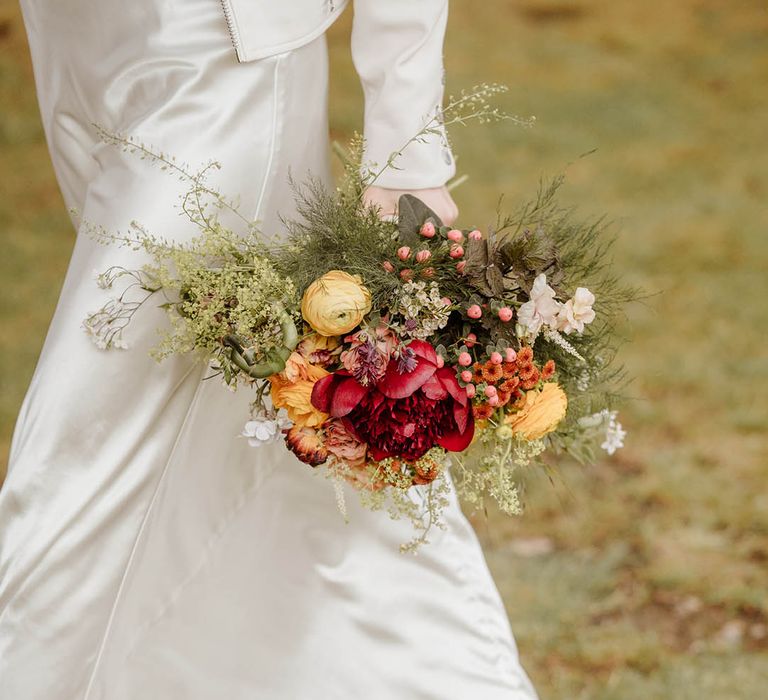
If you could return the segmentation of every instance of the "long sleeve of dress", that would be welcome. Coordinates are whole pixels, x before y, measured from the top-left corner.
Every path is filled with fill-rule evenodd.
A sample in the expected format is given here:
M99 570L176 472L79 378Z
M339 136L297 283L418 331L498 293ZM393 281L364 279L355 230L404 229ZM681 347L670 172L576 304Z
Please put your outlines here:
M365 101L364 134L366 140L365 163L368 168L383 167L393 152L398 151L441 109L443 97L443 44L448 14L448 0L355 0L352 36L352 57L363 87ZM377 179L376 184L383 187L405 189L436 187L445 184L455 173L454 159L443 134L429 134L423 142L412 142L404 149L395 162L395 168L389 168Z

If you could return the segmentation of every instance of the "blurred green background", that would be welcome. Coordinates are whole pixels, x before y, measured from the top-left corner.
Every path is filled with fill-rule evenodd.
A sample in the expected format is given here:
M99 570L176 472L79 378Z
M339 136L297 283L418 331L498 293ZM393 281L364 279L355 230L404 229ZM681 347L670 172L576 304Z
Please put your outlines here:
M538 118L532 130L501 124L457 130L452 134L460 171L470 179L455 191L464 226L489 224L500 193L511 203L534 192L540 177L567 172L563 202L578 205L584 214L606 214L622 228L615 263L627 279L658 295L630 309L625 362L637 378L621 420L630 431L626 449L590 469L564 465L563 484L553 487L543 478L532 480L528 513L520 519L474 519L507 606L524 662L543 697L600 700L755 700L768 694L768 350L768 205L768 11L763 0L696 0L454 1L445 50L449 93L482 81L504 82L512 89L501 101L509 112ZM15 1L0 0L0 234L3 243L0 258L0 469L4 465L14 421L54 307L74 237L52 173L39 120L23 27ZM333 66L331 121L333 137L344 141L361 122L361 93L348 54L349 15L329 32Z

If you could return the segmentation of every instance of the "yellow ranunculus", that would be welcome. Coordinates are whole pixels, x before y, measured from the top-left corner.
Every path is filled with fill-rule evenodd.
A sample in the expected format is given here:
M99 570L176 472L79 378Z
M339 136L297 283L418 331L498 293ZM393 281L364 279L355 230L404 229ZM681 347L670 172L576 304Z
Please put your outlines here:
M299 354L293 352L286 365L286 369L282 372L269 378L271 385L271 396L274 407L286 409L289 418L299 427L318 427L329 418L328 414L318 410L311 404L311 394L316 381L329 374L324 368L307 364Z
M553 382L545 382L542 391L531 390L527 392L524 405L518 412L509 414L504 421L511 427L514 433L530 441L536 440L553 431L564 417L567 409L567 399L566 395L559 385Z
M306 322L319 334L325 336L337 336L347 333L357 326L371 309L371 299L369 290L362 284L362 279L357 275L351 275L342 271L332 270L313 282L304 293L301 306L301 312Z

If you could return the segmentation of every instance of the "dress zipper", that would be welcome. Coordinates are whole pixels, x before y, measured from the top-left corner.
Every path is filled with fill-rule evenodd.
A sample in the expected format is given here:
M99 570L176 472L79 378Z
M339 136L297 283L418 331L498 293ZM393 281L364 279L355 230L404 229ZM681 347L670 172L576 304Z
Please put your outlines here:
M233 16L232 8L229 0L220 0L226 22L232 43L239 61L240 59L240 37Z

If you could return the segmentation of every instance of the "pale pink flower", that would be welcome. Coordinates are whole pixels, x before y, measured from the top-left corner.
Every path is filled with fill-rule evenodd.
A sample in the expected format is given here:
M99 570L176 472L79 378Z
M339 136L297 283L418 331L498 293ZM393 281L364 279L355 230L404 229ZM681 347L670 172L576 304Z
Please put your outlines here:
M535 278L530 294L530 300L522 305L518 311L518 323L531 335L536 336L543 326L556 326L557 317L562 305L555 298L555 292L546 282L546 275L542 273Z
M584 330L585 325L591 323L595 317L595 313L592 307L595 301L595 296L586 288L579 287L572 298L563 305L558 315L557 322L557 329L567 334L576 331L581 334Z

